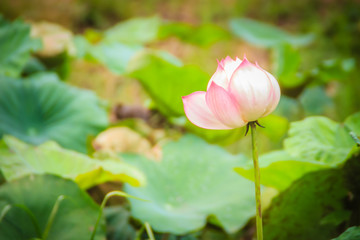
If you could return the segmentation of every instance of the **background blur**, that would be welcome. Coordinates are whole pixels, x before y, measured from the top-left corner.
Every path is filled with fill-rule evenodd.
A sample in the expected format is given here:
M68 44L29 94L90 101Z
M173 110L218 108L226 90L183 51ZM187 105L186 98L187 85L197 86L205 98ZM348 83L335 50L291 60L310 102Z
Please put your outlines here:
M178 58L187 65L196 65L210 75L214 72L217 64L215 59L221 59L228 55L232 57L247 55L250 61L257 61L262 67L275 75L281 83L283 94L296 99L303 93L302 102L310 101L306 96L323 94L328 101L327 106L313 108L311 113L328 115L337 120L343 120L348 114L357 111L357 106L354 100L359 89L357 69L360 51L360 12L359 1L354 0L334 1L330 0L278 1L245 0L205 1L168 1L150 0L146 1L86 0L35 0L31 1L11 0L1 0L0 13L7 19L21 18L33 24L32 36L39 37L48 36L46 49L41 51L40 55L55 55L60 52L66 38L80 34L94 44L102 39L102 32L122 22L135 18L161 18L161 25L155 30L151 28L137 29L145 34L158 36L142 41L136 40L133 44L140 43L150 49L164 50ZM72 61L67 65L72 65L62 77L76 85L90 89L89 77L100 83L96 90L99 95L113 103L119 102L144 104L144 98L134 99L133 94L126 94L127 90L122 86L115 88L123 77L114 76L107 69L77 61ZM275 26L294 35L299 35L298 39L287 38L275 31L255 27L245 21L235 22L240 18L250 19ZM319 87L310 94L304 93L304 86ZM57 28L44 22L57 24L63 28ZM98 74L87 74L91 68ZM347 85L352 84L351 90Z
M250 137L244 137L244 129L213 131L197 128L185 118L181 97L196 91L202 91L217 67L217 61L227 56L243 58L244 54L276 77L281 87L282 97L275 112L259 121L265 128L258 131L264 192L264 207L268 208L264 218L264 228L266 239L328 240L339 235L349 227L360 225L359 152L355 145L360 145L360 65L360 0L303 0L299 1L231 0L164 0L0 0L0 150L0 168L3 174L0 189L0 210L3 198L15 196L12 183L29 174L49 173L57 175L60 179L41 180L43 176L38 177L37 186L17 191L22 202L22 193L28 191L34 199L32 210L44 205L49 213L55 199L40 199L45 202L38 205L39 197L53 192L44 189L57 189L50 185L71 178L85 195L84 189L99 204L107 192L116 189L152 200L151 206L139 202L110 199L106 214L107 232L99 230L99 239L133 239L137 236L146 236L141 225L148 220L154 228L158 239L238 239L247 240L252 238L254 231L252 182ZM83 214L92 214L88 224L95 222L98 209L91 200L82 199L92 211L76 206L80 212L72 216L82 224ZM80 224L68 232L88 240L89 230ZM9 231L14 235L19 231L0 221L0 238ZM34 237L31 225L24 221L24 237ZM24 213L14 211L3 219L16 221ZM70 217L64 213L59 229L70 228L67 224ZM199 208L203 218L198 222L192 218ZM211 212L213 208L209 202L219 204L218 213ZM158 213L152 211L159 208L165 217L159 220ZM189 206L194 207L180 216L175 211L181 212ZM147 181L148 187L133 187ZM46 223L44 216L39 214L39 222ZM234 166L239 166L239 177L233 170ZM131 158L125 153L137 154ZM177 229L185 222L184 229ZM60 191L52 195L66 194Z

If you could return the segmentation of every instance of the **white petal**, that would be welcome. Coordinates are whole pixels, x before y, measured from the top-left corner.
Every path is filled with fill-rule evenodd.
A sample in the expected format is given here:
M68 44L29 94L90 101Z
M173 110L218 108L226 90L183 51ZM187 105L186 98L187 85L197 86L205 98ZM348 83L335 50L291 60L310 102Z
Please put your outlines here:
M268 106L277 105L276 100L280 93L274 86L274 81L272 81L265 71L247 61L246 57L242 63L235 71L230 81L229 89L236 99L239 105L244 118L247 121L255 121L260 118L266 113L267 114L273 108ZM275 79L276 84L278 85Z
M234 60L230 57L228 56L224 59L223 59L219 62L219 66L221 66L224 70L228 79L230 80L233 73L241 63L242 62L239 58L235 57L237 58ZM227 87L223 89L228 89L228 87Z
M219 63L216 71L211 78L208 84L207 88L208 90L212 82L214 82L225 89L229 88L228 87L230 78L227 78L227 76L223 67L222 64Z
M262 69L265 72L269 79L271 83L271 94L269 103L267 108L262 117L264 117L268 115L274 111L278 104L280 100L280 95L281 95L280 91L280 87L277 81L274 77L273 75Z

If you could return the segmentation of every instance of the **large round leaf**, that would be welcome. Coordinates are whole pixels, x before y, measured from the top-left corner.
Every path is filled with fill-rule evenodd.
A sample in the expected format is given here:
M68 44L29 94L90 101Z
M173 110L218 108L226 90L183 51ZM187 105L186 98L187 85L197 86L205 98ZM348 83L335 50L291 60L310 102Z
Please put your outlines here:
M205 47L213 44L217 42L227 40L231 38L230 33L226 30L216 25L212 24L206 24L198 26L193 26L189 24L181 22L168 22L170 23L165 23L160 27L159 32L159 38L162 39L170 37L175 36L182 40L182 41Z
M344 123L348 129L357 135L360 136L360 112L357 112L347 117Z
M334 165L341 164L346 158L354 144L354 143L349 134L342 125L324 117L309 117L303 120L291 123L288 138L284 140L284 149L292 156L297 157L303 160L310 161L312 160Z
M332 240L355 240L360 239L360 227L358 226L354 226L347 229L347 230L338 237Z
M41 42L37 40L30 38L30 26L26 24L20 20L17 20L11 23L11 22L6 21L0 14L0 74L11 77L15 77L19 76L23 68L30 57L30 52L39 49L41 46Z
M130 199L133 216L144 222L148 222L158 232L170 232L176 234L182 234L202 228L206 223L206 219L211 216L228 232L233 232L243 227L246 223L255 213L254 187L252 182L243 178L235 173L233 168L242 165L247 161L245 157L240 155L236 156L230 154L221 148L209 144L194 136L187 135L178 141L167 144L163 149L163 158L161 162L156 162L137 156L124 156L127 161L134 164L144 171L148 181L146 186L137 188L127 185L125 189L127 193L150 201L134 201Z
M13 137L5 136L0 147L0 168L6 180L10 181L30 174L36 174L49 173L72 179L77 182L80 187L85 189L107 181L124 181L136 186L141 185L144 181L143 174L133 167L118 159L99 160L90 158L86 155L70 150L63 149L54 142L47 142L36 147L24 143Z
M106 112L101 105L99 100L91 91L83 90L70 86L60 81L56 80L52 74L41 74L23 81L1 77L0 80L0 137L4 134L9 134L29 143L35 144L39 144L49 140L55 140L62 146L82 152L86 152L86 145L87 137L95 135L107 126L108 122Z
M41 238L45 229L50 215L56 202L60 195L64 195L66 197L58 203L60 204L48 233L47 239L56 240L89 240L100 209L87 194L80 189L74 182L51 175L33 175L5 184L0 187L0 211L6 212L5 216L0 223L0 239L22 239ZM105 235L103 229L99 227L96 239L105 239ZM4 207L10 207L10 211L3 211Z
M338 229L349 219L351 213L347 208L345 203L349 192L346 188L344 183L343 174L340 169L326 169L307 174L303 177L295 182L287 189L272 201L271 207L264 213L264 236L269 240L285 240L289 239L304 240L327 240L337 236Z
M290 156L286 151L274 151L263 155L259 157L259 165L261 169L261 183L262 185L275 188L279 190L283 190L287 188L292 182L307 173L328 167L330 167L330 165L321 162L313 161L307 161ZM253 181L254 181L254 173L253 164L249 163L247 166L235 168L235 171L244 177Z
M264 23L256 21L251 19L241 18L235 18L230 21L230 28L233 33L237 36L243 39L252 44L264 47L273 47L283 43L289 44L293 46L300 46L307 45L312 42L314 36L310 34L304 35L292 35L274 26Z
M104 41L109 42L119 42L124 43L129 45L138 44L144 44L153 41L157 39L158 31L161 24L161 19L155 16L154 17L142 18L135 18L125 21L121 22L110 28L104 32Z

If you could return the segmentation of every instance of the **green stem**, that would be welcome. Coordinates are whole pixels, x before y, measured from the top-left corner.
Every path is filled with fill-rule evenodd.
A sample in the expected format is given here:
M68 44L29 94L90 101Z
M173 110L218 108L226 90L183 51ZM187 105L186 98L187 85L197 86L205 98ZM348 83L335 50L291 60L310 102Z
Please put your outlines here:
M150 225L148 222L145 222L144 225L147 233L150 240L155 240L155 238Z
M123 197L132 198L143 201L147 201L148 200L141 199L130 195L125 193L126 192L118 191L113 191L108 193L107 193L102 202L100 206L100 210L99 213L98 218L95 225L90 239L93 240L95 240L94 239L98 225L99 225L103 212L103 210L109 198L114 196L118 196Z
M135 240L141 240L141 236L143 232L145 227L144 226L143 224L142 226L137 233L136 236Z
M11 204L10 206L9 204L5 206L1 212L0 217L0 224L7 213L11 208Z
M42 237L43 240L46 240L52 225L59 208L61 201L65 199L65 197L64 195L60 195L57 199L50 214L44 231Z
M258 160L258 154L256 138L256 127L255 122L250 122L252 139L252 151L254 168L255 182L255 188L256 208L256 222L257 236L257 240L263 240L262 221L261 200L260 178L260 172Z
M18 204L16 204L12 206L19 208L23 210L27 213L31 220L35 228L36 234L37 232L38 237L41 237L42 234L41 233L40 226L39 228L38 222L35 216L31 211L31 210L24 205Z

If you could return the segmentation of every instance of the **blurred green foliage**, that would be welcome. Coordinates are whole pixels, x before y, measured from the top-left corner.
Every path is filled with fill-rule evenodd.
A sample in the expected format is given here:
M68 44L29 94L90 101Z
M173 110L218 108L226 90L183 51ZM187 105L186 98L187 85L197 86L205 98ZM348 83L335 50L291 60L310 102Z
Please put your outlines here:
M195 91L203 91L216 67L216 58L242 56L245 51L250 61L257 61L276 77L281 85L282 97L278 107L272 115L260 120L265 129L259 129L260 164L264 189L264 201L269 207L265 215L265 237L271 239L356 239L360 222L359 157L356 145L360 139L360 108L357 100L360 87L358 66L360 59L360 6L356 1L347 0L340 3L336 1L235 1L222 2L211 0L206 4L201 1L140 1L92 0L40 1L3 0L0 9L3 15L10 18L21 16L32 21L0 19L0 159L1 179L0 196L0 235L6 238L41 237L57 197L62 194L66 196L60 205L48 235L55 239L88 238L99 209L86 194L75 185L86 188L94 199L101 199L111 184L101 184L109 181L147 184L139 188L126 185L125 191L152 202L130 201L130 213L123 201L115 202L122 207L110 207L105 210L108 239L141 239L148 238L141 225L147 220L154 229L156 239L252 239L254 208L252 185L253 174L248 137L244 138L244 129L213 131L198 128L185 119L181 97ZM91 145L92 139L109 126L108 115L113 125L118 125L120 120L133 121L128 118L141 118L144 123L128 125L147 141L160 162L149 160L146 154L115 156L131 140L131 135L122 136L116 135L102 139L112 154L103 156L100 146ZM33 33L39 19L57 22L71 29L67 35L62 32L48 32L40 28L35 38ZM104 104L93 92L99 93L110 102ZM104 238L105 228L100 228L99 239ZM137 137L134 145L141 145ZM59 175L33 175L47 173Z
M253 184L249 181L236 175L232 168L246 163L246 158L241 155L235 156L231 155L219 147L212 146L195 136L185 135L179 141L169 143L163 147L163 157L160 163L150 161L139 156L123 156L128 163L132 163L144 172L148 180L148 184L144 187L136 188L127 185L125 189L128 194L149 200L149 202L143 202L130 199L133 216L144 222L150 222L155 231L168 232L181 235L201 228L205 225L207 217L214 218L215 222L229 233L233 233L243 227L249 219L254 215L255 207Z
M0 227L0 235L2 239L20 239L43 238L69 240L75 237L79 239L89 239L91 234L91 229L95 223L99 209L92 199L73 182L53 175L31 175L2 185L0 189L0 204L2 211L2 215ZM54 205L59 200L59 196L63 196L63 200L59 202L59 206L55 214L55 218L50 227L49 220L51 214L54 210ZM99 230L95 239L103 239L105 234L103 230ZM4 212L4 206L9 206L9 210ZM47 236L44 235L47 229L48 233Z
M274 239L278 240L287 239L314 239L325 240L336 236L337 230L336 228L348 218L351 213L343 204L347 196L347 192L342 179L338 177L342 172L338 170L323 170L312 173L309 173L299 180L273 200L271 207L264 215L264 234L269 239Z
M81 188L86 189L104 182L111 181L120 181L127 182L135 186L141 185L145 183L144 175L135 168L125 163L119 159L109 159L100 161L74 151L64 149L53 142L47 142L36 147L24 143L10 136L4 136L0 152L2 156L0 163L2 166L2 171L4 176L7 181L11 181L27 175L34 174L48 173L57 175L74 180Z
M233 19L230 22L230 28L235 35L245 40L250 43L257 45L261 47L275 47L280 46L284 44L289 44L293 46L299 46L308 45L312 41L314 36L310 35L300 36L293 36L282 30L273 26L249 19L243 18Z
M48 140L54 140L64 147L82 152L86 152L86 137L90 135L95 135L107 126L108 122L104 106L101 102L92 92L72 87L62 82L54 74L40 73L35 76L29 77L25 79L13 79L0 76L0 86L2 93L0 96L0 136L6 134L10 134L32 144L40 144Z
M264 214L264 221L265 225L264 232L270 239L287 239L291 238L302 239L330 239L336 237L339 231L345 231L344 227L355 225L359 225L358 212L358 179L357 174L349 174L350 172L354 173L359 171L359 150L357 149L350 154L344 166L328 170L322 170L307 174L293 184L274 199L272 205ZM354 194L354 198L348 196Z
M351 227L349 228L342 234L338 237L333 240L355 240L360 238L360 227Z
M29 59L32 51L35 51L41 48L41 43L39 40L30 38L30 26L26 24L19 20L12 22L6 21L1 14L0 17L0 53L1 51L0 60L0 75L4 75L10 77L17 77L20 75L21 71Z

